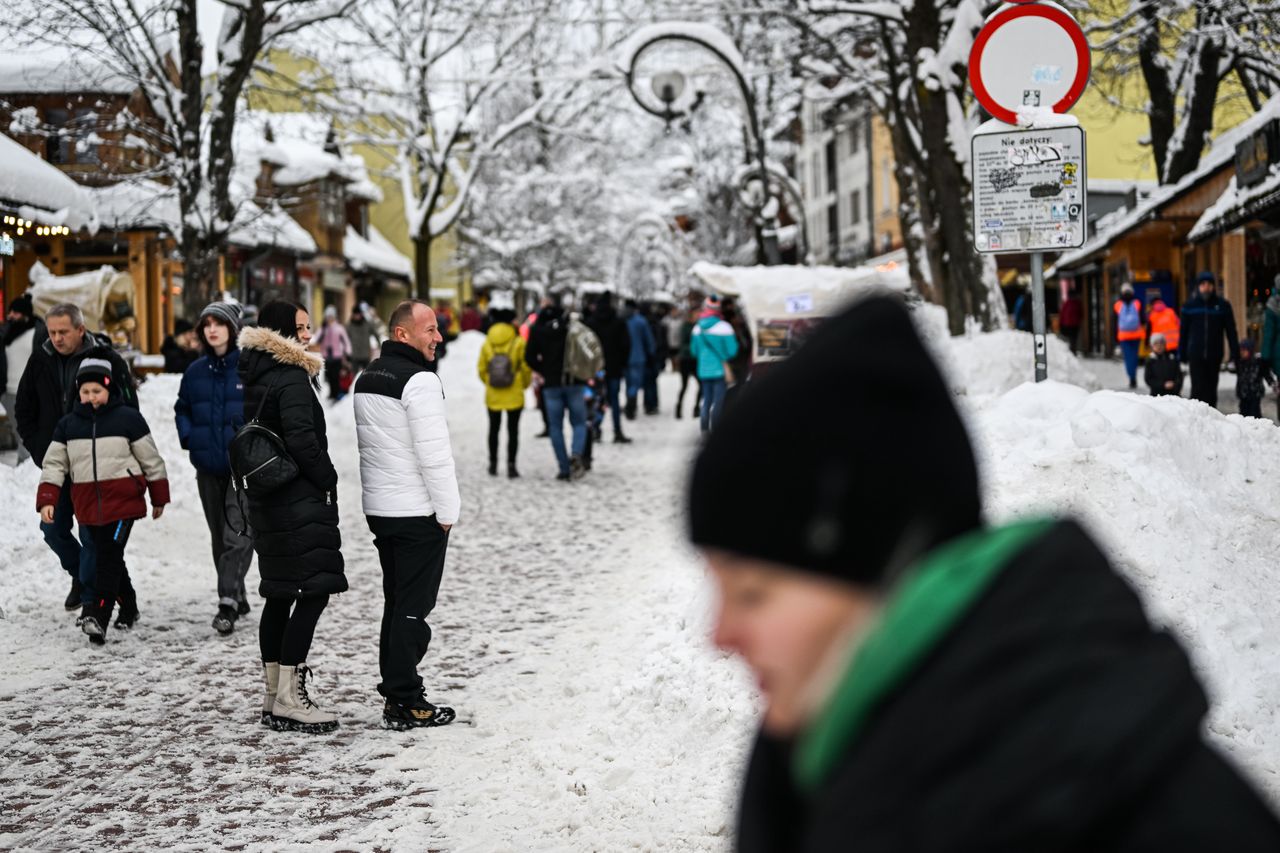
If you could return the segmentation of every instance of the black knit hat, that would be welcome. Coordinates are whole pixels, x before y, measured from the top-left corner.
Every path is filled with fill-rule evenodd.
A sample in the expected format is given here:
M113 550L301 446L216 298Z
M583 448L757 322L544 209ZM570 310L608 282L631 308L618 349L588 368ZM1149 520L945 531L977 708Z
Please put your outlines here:
M9 311L18 313L27 317L33 317L33 302L31 296L24 294L12 300L9 306Z
M966 432L942 376L922 342L900 296L872 296L824 323L796 355L750 383L721 419L696 460L690 491L690 534L694 544L790 566L862 586L878 586L936 546L980 526L981 508L976 463Z

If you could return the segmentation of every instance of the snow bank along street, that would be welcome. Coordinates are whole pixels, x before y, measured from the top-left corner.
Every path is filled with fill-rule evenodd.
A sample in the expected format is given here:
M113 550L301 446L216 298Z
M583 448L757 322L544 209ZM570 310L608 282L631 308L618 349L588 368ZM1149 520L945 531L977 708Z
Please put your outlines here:
M206 623L213 578L192 474L169 419L178 377L155 377L141 389L144 408L171 471L176 503L160 522L139 523L131 558L143 616L137 629L112 632L107 650L89 648L60 606L66 583L39 537L32 505L35 468L0 469L8 511L0 521L0 718L1 848L75 848L103 839L132 848L317 846L321 849L564 850L724 850L729 844L733 799L754 716L753 689L737 664L711 650L705 634L710 598L701 568L682 544L682 486L697 427L666 416L635 421L635 445L599 447L595 472L580 484L557 483L549 446L533 438L537 416L524 420L523 479L513 483L485 475L482 388L473 375L479 336L464 334L441 364L465 503L435 617L438 633L424 666L429 694L460 709L460 724L437 730L391 734L378 724L376 633L381 601L379 565L358 507L358 472L349 400L328 411L352 591L334 599L316 642L318 680L343 726L332 738L274 734L256 724L259 690L255 613L229 639L215 637ZM1280 548L1280 472L1271 454L1276 428L1180 399L1152 399L1058 383L1025 386L1027 336L1017 333L952 340L930 334L928 314L918 316L955 382L976 437L992 515L998 520L1050 511L1080 515L1141 589L1152 613L1185 639L1215 698L1211 735L1272 797L1280 795L1279 664L1274 654L1276 569L1262 558ZM1064 352L1056 363L1086 385L1092 376Z

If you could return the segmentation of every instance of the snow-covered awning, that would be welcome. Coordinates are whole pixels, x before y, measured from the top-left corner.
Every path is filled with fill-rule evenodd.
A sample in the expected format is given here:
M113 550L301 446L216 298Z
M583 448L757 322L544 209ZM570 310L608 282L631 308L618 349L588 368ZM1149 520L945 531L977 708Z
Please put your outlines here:
M343 241L344 253L353 270L373 270L411 280L413 270L411 260L399 251L373 226L368 226L368 237L362 236L352 227L348 225Z
M124 231L132 229L164 229L175 233L180 229L181 215L179 208L176 188L147 179L130 179L111 185L88 190L92 195L100 220L102 228L113 231Z
M250 200L242 203L237 212L236 223L227 240L232 244L245 247L275 247L287 252L309 255L318 252L317 245L311 235L295 220L277 204L273 202L265 210Z
M1221 197L1207 208L1188 235L1188 240L1193 243L1212 238L1244 222L1280 202L1280 167L1273 166L1266 178L1252 187L1240 188L1234 175Z
M74 230L85 228L96 232L98 225L98 217L90 194L59 169L48 163L8 136L0 134L0 205L16 211L18 215L42 225L65 226Z

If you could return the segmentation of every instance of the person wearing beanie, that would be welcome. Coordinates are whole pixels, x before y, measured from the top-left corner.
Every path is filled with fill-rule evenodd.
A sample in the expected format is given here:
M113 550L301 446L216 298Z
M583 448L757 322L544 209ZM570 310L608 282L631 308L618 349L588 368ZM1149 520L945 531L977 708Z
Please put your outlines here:
M705 300L701 317L691 331L690 352L697 364L696 373L702 391L701 430L704 434L714 428L723 406L728 384L732 379L728 365L738 356L739 345L735 329L724 318L719 295L713 294Z
M61 303L47 309L42 341L38 336L18 385L13 412L23 444L35 464L41 466L58 424L79 403L75 377L80 364L87 358L106 360L112 367L112 387L125 406L137 409L139 404L129 366L112 347L108 337L88 331L81 309L73 303ZM60 491L52 522L40 524L43 538L71 579L71 587L64 603L66 612L79 612L94 599L93 580L95 572L94 542L85 526L80 524L78 536L73 533L76 519L71 498L72 491L68 482ZM119 619L125 622L135 603L122 597Z
M182 374L196 360L200 357L200 349L195 336L195 327L188 321L182 318L174 320L173 333L165 338L161 346L161 352L165 360L164 372Z
M1153 333L1150 339L1151 352L1147 360L1144 371L1144 380L1152 396L1180 396L1184 380L1182 368L1176 353L1169 347L1167 339L1163 333Z
M1255 344L1247 338L1239 341L1240 357L1237 363L1236 392L1239 405L1239 414L1248 417L1262 418L1261 401L1268 387L1275 387L1276 381L1271 369L1256 352Z
M1130 389L1137 388L1137 372L1141 345L1145 335L1142 303L1135 296L1134 290L1131 284L1126 283L1121 288L1120 295L1113 307L1116 318L1116 338L1123 355L1125 370L1129 380Z
M1150 624L1133 589L1084 530L1074 522L1032 519L995 527L985 524L975 456L953 398L899 296L870 296L823 324L797 354L750 383L707 439L695 463L689 487L689 533L705 558L719 595L713 639L719 648L742 657L756 678L765 708L746 772L735 839L738 851L981 851L1280 850L1280 824L1257 793L1204 738L1207 699L1179 642Z
M44 457L36 504L44 524L52 524L63 489L69 489L76 519L93 540L96 560L93 600L83 608L79 625L92 644L103 645L111 616L120 595L122 608L117 626L131 626L138 618L137 599L123 555L134 521L147 516L145 494L150 493L153 518L159 519L170 499L166 468L141 411L125 406L114 378L114 367L108 359L91 357L80 362L75 379L79 401L72 411L59 421Z
M241 310L238 304L218 301L210 304L201 311L196 331L203 353L183 374L175 407L176 428L182 449L187 450L196 473L196 483L210 537L218 600L211 627L221 635L231 634L239 617L250 612L245 580L253 559L253 541L233 490L228 452L231 440L244 423L244 386L238 372L240 352L236 341L241 329Z
M1239 357L1236 319L1231 304L1218 295L1215 276L1211 272L1203 271L1197 278L1197 294L1190 299L1182 309L1182 324L1179 353L1181 362L1189 366L1191 384L1190 397L1217 407L1219 376L1224 360L1236 363ZM1224 336L1228 345L1224 350Z
M14 299L9 305L6 321L0 329L0 405L3 409L3 414L0 418L0 449L17 449L19 465L28 456L17 431L14 409L19 382L34 349L45 337L42 323L34 315L31 297L25 294Z

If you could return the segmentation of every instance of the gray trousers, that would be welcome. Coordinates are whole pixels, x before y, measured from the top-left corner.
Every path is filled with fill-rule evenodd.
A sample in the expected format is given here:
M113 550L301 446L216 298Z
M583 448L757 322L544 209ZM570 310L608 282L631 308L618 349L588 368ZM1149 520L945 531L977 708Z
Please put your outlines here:
M247 599L245 580L253 558L252 535L241 514L229 476L220 476L197 471L198 490L212 542L212 553L217 574L217 588L220 605L236 606ZM247 531L244 537L236 532L243 527Z

